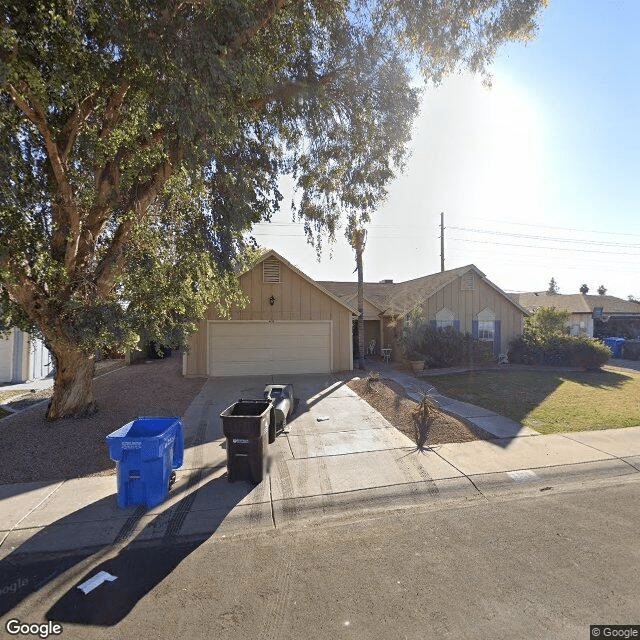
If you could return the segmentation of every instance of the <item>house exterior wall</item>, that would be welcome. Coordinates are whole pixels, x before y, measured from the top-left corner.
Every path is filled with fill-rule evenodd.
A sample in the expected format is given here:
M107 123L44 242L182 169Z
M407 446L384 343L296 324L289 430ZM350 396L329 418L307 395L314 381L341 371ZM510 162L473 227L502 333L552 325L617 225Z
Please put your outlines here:
M31 337L19 329L13 328L6 339L0 339L0 383L20 383L35 379L40 379L46 377L52 369L51 356L41 340Z
M424 318L429 321L435 320L436 313L445 306L452 311L460 323L460 331L472 333L473 328L472 323L480 312L488 308L495 314L495 319L501 322L501 351L505 350L510 341L522 333L524 316L522 312L516 307L504 296L476 275L474 279L474 286L472 290L462 289L462 278L458 278L429 298L423 306Z
M6 339L0 339L0 383L13 382L14 343L16 330L13 328Z
M333 320L333 371L348 370L352 368L352 338L351 311L325 294L286 265L280 261L280 283L263 283L262 261L257 266L239 277L240 286L251 302L243 310L234 305L230 311L230 320L264 320L268 321L325 320ZM184 375L207 375L208 350L207 337L207 320L225 320L217 312L214 304L207 311L206 318L199 323L197 332L190 337L189 344L190 351L185 360L183 368ZM274 306L268 302L271 296L275 298Z
M465 333L473 333L473 322L477 319L477 315L485 309L490 309L495 315L495 319L500 321L500 351L505 351L510 341L516 337L522 334L524 317L523 313L509 301L506 297L484 282L478 275L474 274L474 289L464 289L462 285L462 278L458 278L441 289L428 298L422 305L423 315L426 322L436 321L436 315L444 306L451 311L460 325L460 332ZM400 338L402 334L402 319L392 323L390 318L384 319L385 342L392 347L392 357L400 356Z
M568 323L568 327L570 335L575 336L582 336L593 337L594 333L594 326L593 319L591 314L587 314L571 313Z
M367 300L365 298L363 301L363 320L378 320L381 311ZM345 300L352 308L357 309L358 304L357 295L346 298Z
M364 319L364 327L365 339L364 341L365 353L368 354L368 350L372 340L375 340L375 353L379 355L381 346L380 341L380 323L379 319L373 320Z

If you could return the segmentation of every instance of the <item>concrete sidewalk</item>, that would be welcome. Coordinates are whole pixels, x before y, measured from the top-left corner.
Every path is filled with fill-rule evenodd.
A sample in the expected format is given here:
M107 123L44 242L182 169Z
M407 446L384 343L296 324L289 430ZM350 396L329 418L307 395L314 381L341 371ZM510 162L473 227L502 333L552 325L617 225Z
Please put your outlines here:
M555 490L562 485L602 479L640 480L640 428L544 436L484 409L438 396L442 408L494 434L494 440L434 446L422 451L336 377L329 375L287 376L286 382L293 382L300 405L285 430L270 447L270 468L264 481L256 487L245 481L229 483L226 478L226 454L219 413L239 398L260 398L265 384L283 382L266 376L208 380L183 417L185 432L185 461L167 501L155 508L135 507L120 510L116 504L116 475L81 478L61 482L1 485L0 558L30 554L73 551L126 545L133 541L168 540L186 537L206 538L312 525L317 522L403 508L433 508L454 501L485 500L518 492ZM417 398L420 392L429 390L428 382L386 367L381 375L393 378Z

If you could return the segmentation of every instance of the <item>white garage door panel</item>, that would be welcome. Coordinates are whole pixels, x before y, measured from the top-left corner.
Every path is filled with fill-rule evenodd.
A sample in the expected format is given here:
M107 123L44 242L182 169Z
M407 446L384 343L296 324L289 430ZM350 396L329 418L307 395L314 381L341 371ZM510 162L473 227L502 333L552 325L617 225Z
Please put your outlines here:
M228 322L210 322L209 327L209 374L215 376L261 375L295 373L322 373L331 371L331 322L281 322L269 323L230 321Z
M318 336L312 335L307 337L299 336L293 336L289 337L283 336L279 336L271 340L271 347L275 349L288 349L292 348L299 349L307 348L317 350L328 349L330 345L330 336Z
M235 349L226 347L224 348L217 348L215 351L215 361L220 362L250 362L271 361L271 349Z

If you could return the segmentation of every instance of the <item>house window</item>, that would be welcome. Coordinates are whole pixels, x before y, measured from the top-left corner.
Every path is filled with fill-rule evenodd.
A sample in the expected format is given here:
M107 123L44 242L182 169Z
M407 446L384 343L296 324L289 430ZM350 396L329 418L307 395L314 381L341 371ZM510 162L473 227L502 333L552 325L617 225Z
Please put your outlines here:
M469 271L463 275L461 279L461 286L462 290L472 290L475 288L475 284L474 273L471 271Z
M478 339L485 341L494 341L495 324L495 320L478 320Z
M281 283L280 263L277 259L273 258L269 258L263 261L263 283Z
M485 308L484 310L477 314L478 328L478 339L485 341L494 341L495 335L495 315L490 308Z
M454 314L449 310L445 307L436 313L436 325L438 328L453 327L454 325Z

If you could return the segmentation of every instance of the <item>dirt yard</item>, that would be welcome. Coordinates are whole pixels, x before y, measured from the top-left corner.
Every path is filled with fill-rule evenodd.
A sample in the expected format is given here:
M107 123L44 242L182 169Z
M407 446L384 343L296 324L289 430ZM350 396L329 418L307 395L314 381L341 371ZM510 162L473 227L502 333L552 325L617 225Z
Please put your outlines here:
M46 403L21 413L0 420L0 484L60 480L78 477L113 473L115 463L109 459L105 439L107 435L139 416L149 415L162 416L181 416L204 385L205 378L185 378L181 376L182 359L177 355L163 360L155 360L118 369L94 380L94 397L98 407L98 412L89 417L63 419L50 423L45 420Z
M379 380L370 385L365 378L348 381L347 385L384 416L387 421L418 444L421 435L420 430L422 426L422 437L426 439L423 446L457 442L466 442L474 440L487 440L492 436L483 430L465 423L441 411L436 411L434 416L429 420L421 425L414 413L417 403L408 397L403 387L390 380Z

